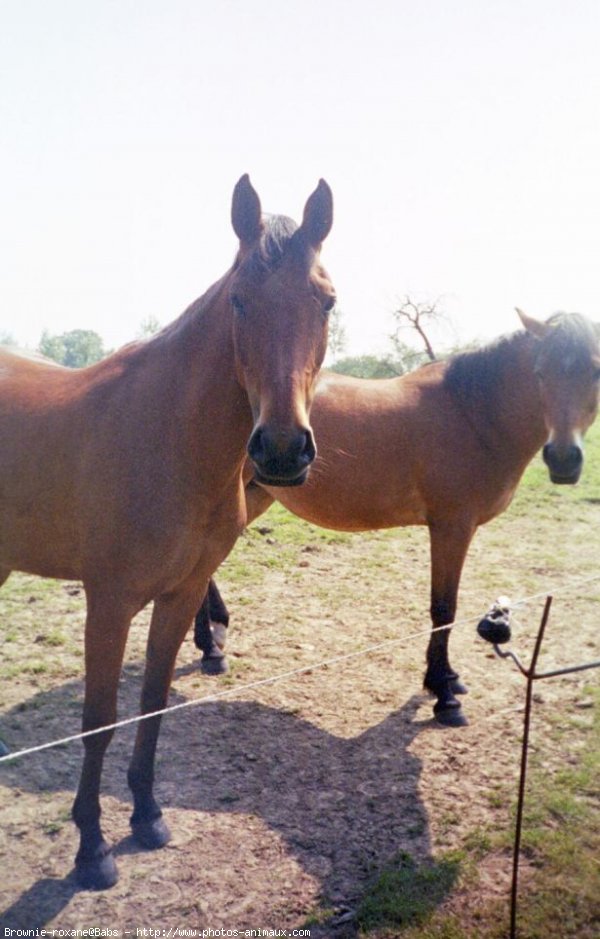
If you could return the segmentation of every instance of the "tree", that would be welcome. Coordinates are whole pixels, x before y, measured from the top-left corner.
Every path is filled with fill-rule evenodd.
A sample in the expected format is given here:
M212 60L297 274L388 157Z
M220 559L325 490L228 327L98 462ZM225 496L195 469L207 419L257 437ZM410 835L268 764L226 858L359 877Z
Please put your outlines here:
M16 342L13 336L8 332L0 329L0 346L16 346Z
M379 357L370 353L356 356L349 356L335 361L331 368L334 372L361 378L383 378L396 377L404 372L401 364L388 357Z
M59 335L52 335L44 330L38 349L41 354L63 365L74 368L81 368L92 364L100 360L107 354L100 336L92 330L76 329Z
M162 328L160 321L154 316L150 314L142 320L138 329L137 336L138 339L146 339L157 333Z
M341 321L342 313L341 309L335 306L329 315L328 332L328 353L335 362L344 350L346 345L346 335L345 328Z
M437 357L432 344L431 334L437 330L441 324L447 325L447 317L439 308L439 299L432 302L416 302L409 295L405 295L405 299L398 309L392 312L396 325L394 332L390 337L394 348L401 347L406 348L405 344L400 340L400 334L408 330L415 331L423 345L426 357L431 361L435 361Z

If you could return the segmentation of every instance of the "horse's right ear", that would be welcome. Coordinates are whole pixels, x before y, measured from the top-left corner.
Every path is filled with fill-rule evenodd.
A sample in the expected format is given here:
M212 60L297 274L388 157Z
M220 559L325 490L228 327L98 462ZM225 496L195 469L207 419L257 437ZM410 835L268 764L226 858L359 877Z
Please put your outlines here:
M318 251L322 243L329 233L333 222L333 198L330 186L321 178L318 186L308 199L304 211L301 229L311 247Z
M244 174L237 183L234 189L232 201L231 217L233 228L243 246L252 246L259 238L262 231L262 217L260 200L250 181L248 174Z
M543 339L547 335L550 328L548 324L525 313L517 307L514 307L525 329L534 336L539 339Z

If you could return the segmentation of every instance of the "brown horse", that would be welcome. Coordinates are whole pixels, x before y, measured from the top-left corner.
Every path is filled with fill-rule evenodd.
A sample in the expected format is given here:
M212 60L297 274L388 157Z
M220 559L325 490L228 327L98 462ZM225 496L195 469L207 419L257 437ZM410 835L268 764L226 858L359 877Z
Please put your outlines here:
M327 313L334 303L333 287L319 260L319 249L332 224L332 197L323 180L306 203L301 227L281 215L263 220L258 196L245 175L233 190L232 223L240 245L233 267L177 320L148 342L130 345L96 365L75 371L3 354L0 363L0 583L14 570L83 581L87 600L85 640L86 678L83 729L89 731L115 722L117 687L131 617L154 599L141 704L142 713L160 710L166 703L176 654L206 589L208 578L230 551L247 519L241 472L248 452L258 478L273 485L302 483L316 452L307 416L326 345ZM75 865L81 885L96 888L110 887L117 879L116 865L100 829L99 790L103 757L112 734L109 730L85 738L85 759L72 814L82 837ZM140 722L128 776L135 803L131 823L136 840L150 849L165 845L170 835L153 795L153 769L160 717Z
M431 616L434 629L454 622L460 577L468 547L478 526L500 514L508 507L526 466L541 446L553 482L572 484L578 480L583 464L582 436L595 417L598 406L600 359L599 337L592 323L577 314L558 314L542 323L518 311L525 329L487 347L426 366L394 380L362 380L331 373L320 374L312 415L320 450L308 484L300 490L263 488L250 480L246 490L249 520L257 517L276 499L298 516L314 524L335 530L358 531L408 525L428 525L431 548ZM440 722L455 725L465 723L456 694L467 691L448 661L449 630L431 633L424 686L438 698L433 709ZM196 643L203 652L202 670L214 674L226 668L222 648L229 615L213 581L196 620Z

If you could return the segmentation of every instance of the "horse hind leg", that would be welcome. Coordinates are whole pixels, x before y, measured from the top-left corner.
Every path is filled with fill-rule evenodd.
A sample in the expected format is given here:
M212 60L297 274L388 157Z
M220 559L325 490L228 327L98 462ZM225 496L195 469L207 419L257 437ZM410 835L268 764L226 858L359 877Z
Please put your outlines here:
M82 728L85 733L116 722L117 706L117 691L125 646L131 616L120 610L108 610L88 597L88 614L86 622L85 650L86 662L86 684ZM80 845L75 862L77 880L82 887L97 890L109 888L115 884L118 878L117 868L110 848L104 839L100 824L100 784L104 755L114 732L110 730L84 738L85 755L79 785L72 812L73 819L80 832Z
M227 673L228 666L224 651L229 623L229 613L216 584L212 578L209 582L208 589L201 606L197 611L194 623L194 640L196 645L203 653L200 666L203 673L212 676Z
M200 665L202 673L209 675L219 675L227 672L228 666L224 651L229 623L229 613L215 582L211 577L205 598L195 617L194 636L195 644L203 653ZM271 495L251 478L245 485L245 493L247 518L246 525L250 524L266 511L275 501Z

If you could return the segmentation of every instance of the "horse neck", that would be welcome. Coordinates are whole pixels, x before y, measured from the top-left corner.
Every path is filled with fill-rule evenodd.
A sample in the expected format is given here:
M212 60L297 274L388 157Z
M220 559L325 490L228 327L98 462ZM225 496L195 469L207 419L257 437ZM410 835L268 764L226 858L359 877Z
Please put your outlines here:
M501 355L498 372L491 380L485 392L486 406L480 410L474 400L469 410L469 417L478 434L488 449L500 457L508 459L524 468L543 444L547 434L538 383L534 370L537 341L527 333L517 333L507 341Z
M192 467L198 467L205 480L208 473L212 487L238 474L245 458L245 447L252 428L252 416L247 396L236 378L231 309L228 297L229 272L195 302L173 323L149 341L147 350L152 359L153 374L152 385L156 407L163 411L166 433L182 451L182 456Z

